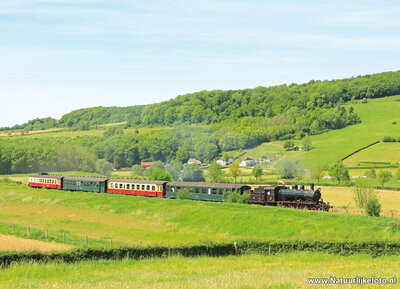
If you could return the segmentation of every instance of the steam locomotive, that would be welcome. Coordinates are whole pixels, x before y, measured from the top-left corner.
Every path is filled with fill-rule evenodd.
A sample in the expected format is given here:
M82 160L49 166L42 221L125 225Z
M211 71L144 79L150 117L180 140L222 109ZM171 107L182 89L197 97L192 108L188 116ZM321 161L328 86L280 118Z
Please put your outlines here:
M272 186L260 186L251 190L249 204L256 204L272 206L280 206L290 208L310 210L327 211L332 208L328 203L324 203L323 199L321 199L321 193L319 188L315 190L313 184L309 187L311 188L307 190L304 185L299 186L295 184L291 189L289 187L280 185Z

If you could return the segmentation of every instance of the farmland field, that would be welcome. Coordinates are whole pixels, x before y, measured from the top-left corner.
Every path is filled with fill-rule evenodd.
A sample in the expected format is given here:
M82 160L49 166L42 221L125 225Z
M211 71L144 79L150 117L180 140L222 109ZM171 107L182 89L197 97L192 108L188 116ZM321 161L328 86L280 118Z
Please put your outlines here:
M397 256L393 256L374 258L365 255L339 256L301 252L301 253L278 254L269 256L255 255L222 257L218 258L208 257L185 258L180 256L175 257L138 260L108 261L92 261L70 264L54 263L33 265L29 264L18 264L2 270L0 277L0 288L129 288L322 288L317 285L308 285L307 278L354 277L398 278L400 267ZM377 285L363 285L362 288L383 288ZM346 285L346 288L360 288L360 285ZM384 288L393 288L388 284Z
M35 240L19 238L15 236L5 235L0 234L0 251L38 251L43 252L68 250L73 248L73 246L62 244L53 243L38 241L40 240Z

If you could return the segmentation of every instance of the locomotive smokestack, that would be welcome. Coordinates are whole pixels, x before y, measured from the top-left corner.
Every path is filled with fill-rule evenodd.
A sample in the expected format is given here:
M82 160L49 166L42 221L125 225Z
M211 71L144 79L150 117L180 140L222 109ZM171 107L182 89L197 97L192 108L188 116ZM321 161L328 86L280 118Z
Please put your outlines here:
M314 184L311 184L310 187L311 190L314 190Z
M298 185L297 184L293 184L292 187L293 190L297 190L298 189Z
M300 190L304 190L306 188L304 187L306 186L302 185L300 186Z

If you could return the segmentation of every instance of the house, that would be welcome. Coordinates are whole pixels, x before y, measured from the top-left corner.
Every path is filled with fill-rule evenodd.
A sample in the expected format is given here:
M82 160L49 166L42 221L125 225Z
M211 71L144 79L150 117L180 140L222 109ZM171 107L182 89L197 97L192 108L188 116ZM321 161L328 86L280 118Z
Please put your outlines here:
M244 159L243 159L239 166L242 167L255 166L258 162L250 158L246 158Z
M228 165L226 164L228 163L223 160L217 160L216 163L219 165L224 166Z
M293 149L293 151L300 151L304 149L304 147L302 146L294 146Z
M190 164L194 164L201 165L202 164L201 161L193 158L190 158L187 163Z
M154 166L154 162L141 162L141 167L144 169L149 169L153 164Z
M321 179L332 179L332 177L330 176L325 176Z

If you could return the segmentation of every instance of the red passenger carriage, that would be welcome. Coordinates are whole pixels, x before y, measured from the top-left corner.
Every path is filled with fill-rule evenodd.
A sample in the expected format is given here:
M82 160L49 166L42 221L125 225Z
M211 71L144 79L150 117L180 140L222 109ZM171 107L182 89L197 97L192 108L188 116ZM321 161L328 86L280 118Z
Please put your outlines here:
M63 176L54 175L50 175L43 173L44 174L33 175L29 176L29 181L28 185L31 187L38 188L42 188L42 187L46 188L57 189L62 189Z
M107 187L107 193L121 194L134 195L146 196L155 197L164 197L165 193L165 188L167 181L138 180L128 179L109 179Z

